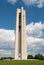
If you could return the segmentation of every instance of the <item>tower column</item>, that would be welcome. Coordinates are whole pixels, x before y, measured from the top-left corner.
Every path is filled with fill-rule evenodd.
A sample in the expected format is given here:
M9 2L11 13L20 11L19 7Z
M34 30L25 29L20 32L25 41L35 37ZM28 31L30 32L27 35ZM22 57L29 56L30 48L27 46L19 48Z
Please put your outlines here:
M23 10L23 6L21 9L17 9L17 13L16 22L16 39L15 43L16 41L15 46L15 59L25 59L23 60L27 59L27 51L26 38L26 14L24 8Z

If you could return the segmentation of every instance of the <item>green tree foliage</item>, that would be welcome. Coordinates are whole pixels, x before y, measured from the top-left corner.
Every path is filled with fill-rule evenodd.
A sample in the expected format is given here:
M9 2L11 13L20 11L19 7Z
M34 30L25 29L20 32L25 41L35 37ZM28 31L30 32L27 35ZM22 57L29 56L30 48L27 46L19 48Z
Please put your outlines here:
M0 60L9 59L11 60L15 58L9 57L1 57L1 59Z
M44 56L41 54L36 54L34 58L35 59L44 60Z
M33 56L32 55L28 55L27 59L33 59Z

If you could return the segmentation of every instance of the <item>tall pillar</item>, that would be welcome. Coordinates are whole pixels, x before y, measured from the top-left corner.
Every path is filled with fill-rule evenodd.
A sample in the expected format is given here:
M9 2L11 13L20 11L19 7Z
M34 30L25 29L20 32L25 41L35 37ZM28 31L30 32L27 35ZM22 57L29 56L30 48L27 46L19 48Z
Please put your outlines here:
M15 59L27 59L27 51L26 38L26 14L24 8L23 10L23 6L21 9L17 9L17 13L16 22L16 37L15 50Z

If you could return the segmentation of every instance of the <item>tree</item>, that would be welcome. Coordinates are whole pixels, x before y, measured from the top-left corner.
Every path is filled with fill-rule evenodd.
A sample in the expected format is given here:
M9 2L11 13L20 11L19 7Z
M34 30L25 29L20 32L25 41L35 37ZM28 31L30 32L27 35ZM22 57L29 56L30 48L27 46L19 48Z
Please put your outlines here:
M28 55L27 59L33 59L33 56L32 55Z
M1 59L0 57L0 60L3 60L3 56Z
M34 58L36 59L43 60L44 58L42 54L36 54Z
M1 57L0 61L1 60L2 60L6 59L4 60L9 59L11 60L15 58L12 57Z

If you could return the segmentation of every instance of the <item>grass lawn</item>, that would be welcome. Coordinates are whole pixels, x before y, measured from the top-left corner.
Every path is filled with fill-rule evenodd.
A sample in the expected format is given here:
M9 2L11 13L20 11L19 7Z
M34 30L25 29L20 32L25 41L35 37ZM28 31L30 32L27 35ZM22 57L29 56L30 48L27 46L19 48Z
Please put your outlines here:
M0 60L0 65L44 65L44 60Z

